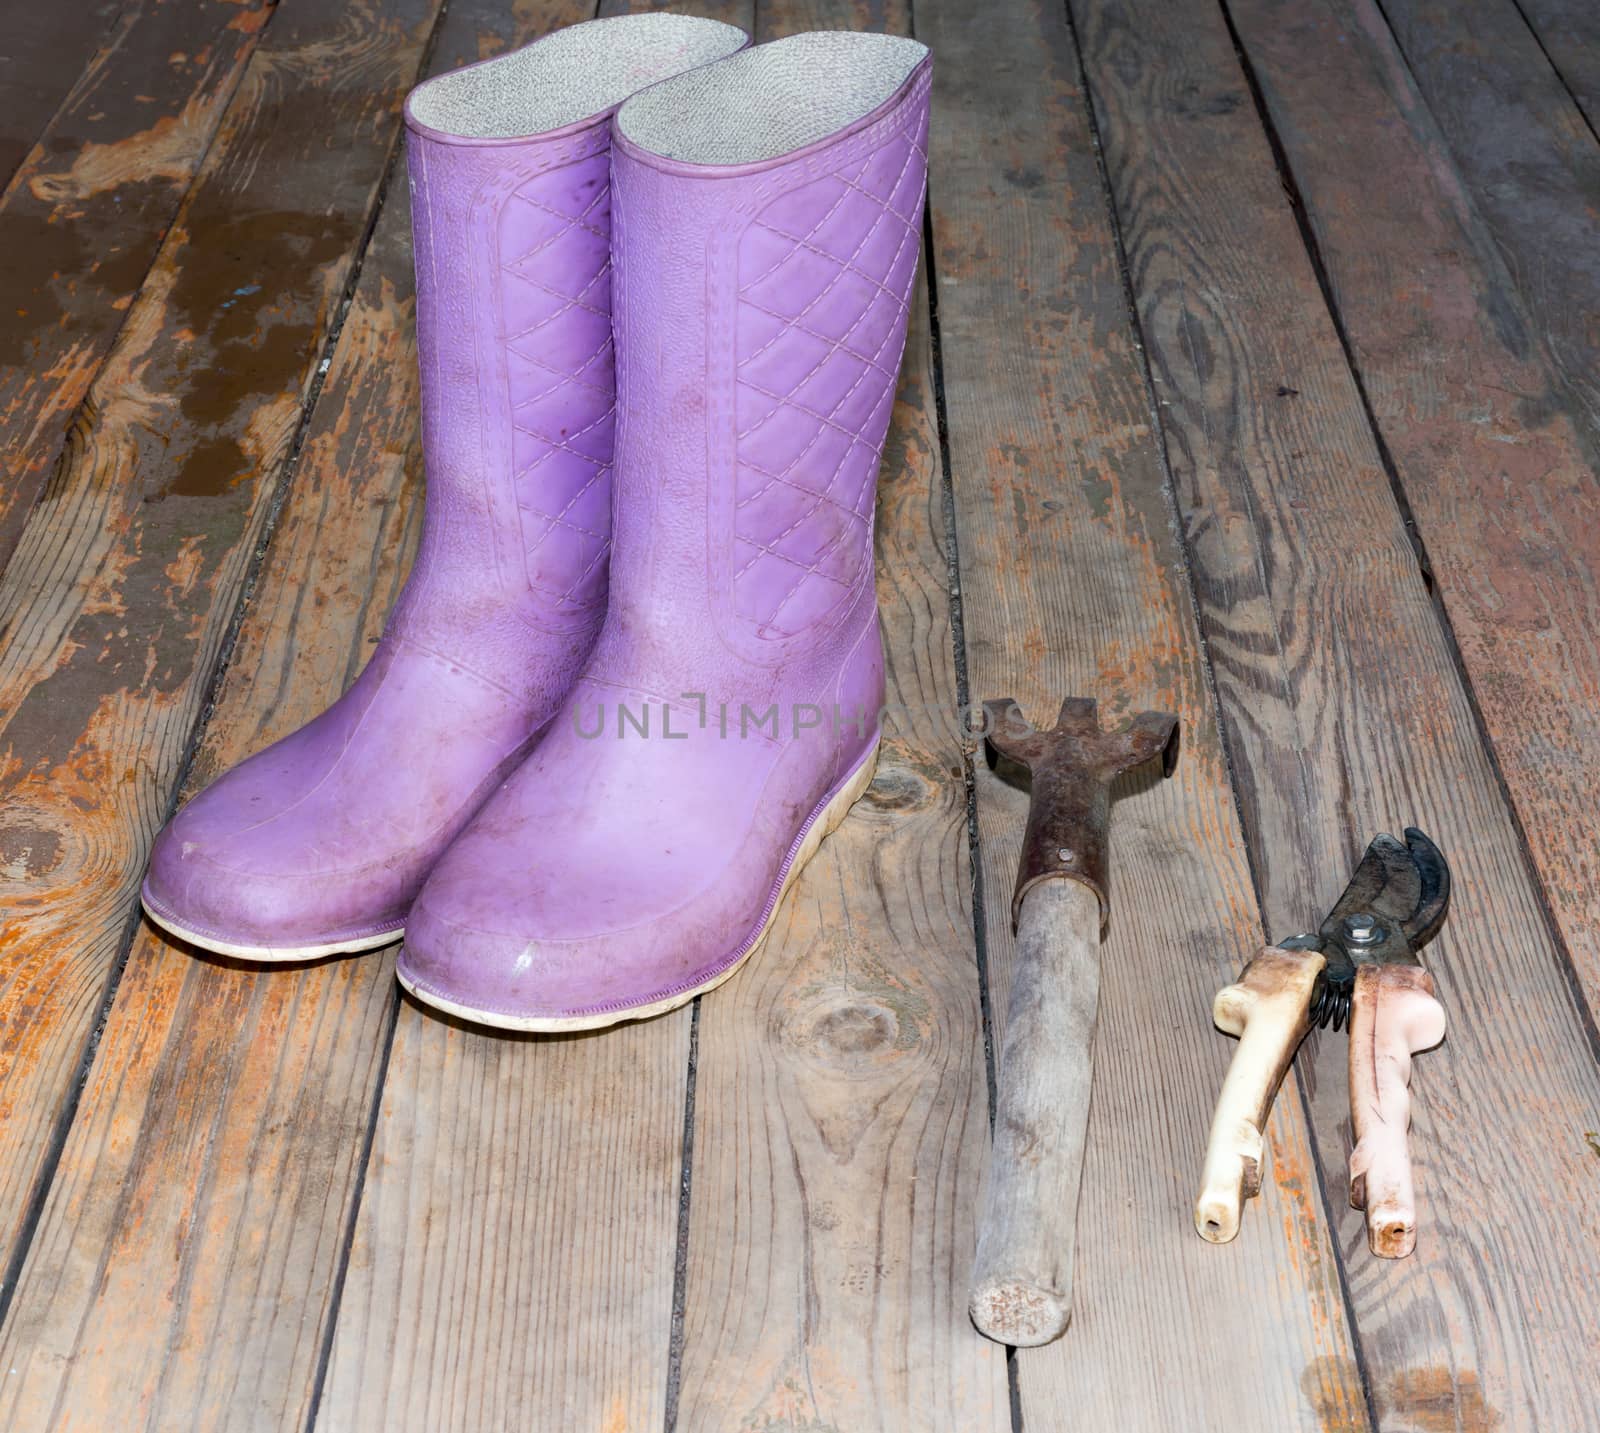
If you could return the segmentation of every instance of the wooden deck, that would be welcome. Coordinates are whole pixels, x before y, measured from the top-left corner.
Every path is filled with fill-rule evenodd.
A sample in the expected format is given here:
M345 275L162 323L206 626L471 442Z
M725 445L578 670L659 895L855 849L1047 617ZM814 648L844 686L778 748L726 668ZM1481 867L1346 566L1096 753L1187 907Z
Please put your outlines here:
M406 570L422 510L409 240L397 107L416 80L592 14L587 0L51 0L0 15L0 1015L0 1427L967 1433L1157 1430L1581 1433L1600 1424L1600 15L1584 0L747 0L692 6L770 37L816 27L913 32L936 52L929 238L877 517L891 702L937 716L897 723L872 790L800 880L760 961L696 1008L594 1037L508 1039L440 1021L396 994L392 953L269 972L196 958L139 921L135 889L153 836L180 796L322 709L359 671ZM1024 808L955 735L963 702L1011 694L1042 716L1068 693L1181 712L1186 752L1176 777L1119 802L1074 1325L1060 1344L1011 1356L975 1335L963 1310L1012 942L1006 906ZM1438 839L1456 871L1455 910L1428 954L1451 1027L1415 1068L1421 1241L1409 1261L1373 1260L1343 1188L1349 1133L1341 1035L1311 1040L1275 1105L1268 1184L1230 1247L1204 1245L1188 1224L1210 1109L1233 1045L1209 1026L1210 997L1260 944L1321 914L1370 835L1414 822Z

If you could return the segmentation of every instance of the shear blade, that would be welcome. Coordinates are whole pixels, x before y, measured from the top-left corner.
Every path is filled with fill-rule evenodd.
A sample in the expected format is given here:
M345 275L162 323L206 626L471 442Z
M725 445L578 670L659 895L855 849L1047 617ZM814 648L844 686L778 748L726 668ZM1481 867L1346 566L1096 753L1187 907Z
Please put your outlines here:
M1451 878L1448 865L1443 855L1429 837L1418 828L1408 827L1405 831L1406 841L1420 880L1420 890L1417 904L1405 927L1406 935L1414 950L1428 942L1438 930L1447 913L1451 891Z
M1358 961L1415 962L1415 951L1438 930L1448 907L1450 880L1448 866L1441 852L1420 829L1407 827L1405 844L1386 833L1375 837L1337 904L1322 925L1321 936ZM1382 939L1362 945L1353 944L1347 932L1346 920L1361 915L1374 917L1383 929Z

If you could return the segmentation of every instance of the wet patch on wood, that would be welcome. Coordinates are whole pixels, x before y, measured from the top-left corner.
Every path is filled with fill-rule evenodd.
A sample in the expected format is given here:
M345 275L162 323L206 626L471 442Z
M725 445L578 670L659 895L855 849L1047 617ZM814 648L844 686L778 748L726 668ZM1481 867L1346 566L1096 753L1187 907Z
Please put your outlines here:
M33 503L59 460L68 428L125 322L130 303L141 285L273 9L271 0L149 0L128 6L0 200L0 243L8 258L0 297L0 417L8 431L9 480L0 496L0 565L9 557Z

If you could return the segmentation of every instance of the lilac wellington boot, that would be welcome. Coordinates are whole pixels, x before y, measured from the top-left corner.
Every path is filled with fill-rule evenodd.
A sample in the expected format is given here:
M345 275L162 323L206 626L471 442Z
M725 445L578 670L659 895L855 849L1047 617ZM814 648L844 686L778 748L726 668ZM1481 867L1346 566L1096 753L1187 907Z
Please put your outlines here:
M340 701L299 731L240 764L186 806L158 837L143 890L144 907L160 926L205 949L258 960L300 959L379 946L400 936L411 902L435 859L550 723L592 647L606 608L614 406L608 175L612 108L638 88L741 49L748 37L731 26L690 18L647 15L579 24L508 55L437 78L414 90L406 109L417 279L417 326L427 477L426 519L418 559L370 663Z
M636 95L616 117L612 177L619 421L610 609L590 663L543 743L473 819L436 866L414 905L398 967L401 980L422 1002L476 1021L517 1030L583 1029L666 1011L725 980L758 946L796 872L871 781L884 687L872 551L874 489L902 352L921 232L930 70L924 46L884 36L816 33L764 45Z

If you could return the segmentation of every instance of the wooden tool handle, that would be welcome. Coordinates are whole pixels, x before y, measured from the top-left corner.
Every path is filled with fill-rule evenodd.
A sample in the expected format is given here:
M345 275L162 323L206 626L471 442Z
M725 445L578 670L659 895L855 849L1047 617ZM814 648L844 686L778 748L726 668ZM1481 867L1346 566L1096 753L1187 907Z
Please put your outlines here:
M1357 971L1350 1018L1349 1087L1355 1145L1350 1158L1350 1198L1352 1207L1365 1210L1370 1250L1379 1257L1400 1258L1414 1251L1416 1236L1415 1198L1407 1139L1411 1108L1409 1086L1413 1054L1437 1045L1445 1036L1445 1010L1434 997L1432 977L1418 965L1362 965Z
M1224 987L1215 998L1213 1013L1216 1026L1240 1039L1220 1094L1209 1137L1200 1193L1194 1212L1195 1228L1209 1242L1230 1242L1238 1232L1243 1199L1257 1196L1260 1188L1264 1125L1273 1099L1297 1047L1308 1031L1308 1012L1316 980L1326 962L1319 952L1268 947L1252 960L1237 983Z
M982 1208L969 1311L975 1326L988 1337L1009 1345L1031 1346L1050 1342L1064 1331L1070 1318L1077 1208L1089 1113L1093 1042L1098 1010L1100 908L1096 891L1074 879L1056 879L1034 886L1023 901L1000 1067L993 1146Z

